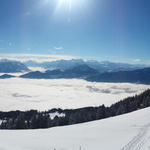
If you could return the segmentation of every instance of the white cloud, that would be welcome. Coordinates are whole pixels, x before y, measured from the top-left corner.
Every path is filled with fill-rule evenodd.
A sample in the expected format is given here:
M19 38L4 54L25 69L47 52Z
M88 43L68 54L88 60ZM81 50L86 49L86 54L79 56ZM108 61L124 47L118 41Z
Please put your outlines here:
M61 50L65 49L61 46L59 47L54 47L55 50Z
M66 60L70 60L75 58L77 58L72 56L66 55L46 55L42 54L44 55L40 54L0 54L0 59L4 59L15 60L20 61L22 62L31 60L34 61L39 62L50 61L54 61L63 59Z
M31 51L31 48L28 48L24 50L27 52Z
M135 59L132 61L136 63L141 62L141 59Z

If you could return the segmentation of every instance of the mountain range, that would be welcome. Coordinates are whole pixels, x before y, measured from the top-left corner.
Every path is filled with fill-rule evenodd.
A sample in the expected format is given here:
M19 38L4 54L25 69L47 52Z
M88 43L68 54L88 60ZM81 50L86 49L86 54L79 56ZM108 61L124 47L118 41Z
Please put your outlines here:
M137 69L141 69L147 67L146 65L136 64L138 65L133 64L121 63L117 63L106 61L98 62L100 61L90 60L86 61L82 59L63 60L60 60L48 62L43 62L39 63L35 61L28 61L22 62L9 60L5 59L1 59L0 62L0 72L3 73L9 73L22 72L26 72L30 71L29 67L40 67L45 69L46 70L55 70L57 69L62 70L66 70L74 68L80 66L84 65L88 65L89 67L94 69L101 73L108 72L126 71L136 70Z
M84 78L84 80L87 76L88 77L92 75L98 74L100 73L96 70L92 68L87 65L83 64L83 65L76 66L72 68L64 70L57 69L55 70L48 70L44 72L37 71L31 72L28 73L20 76L22 78L30 78L34 79L32 78L39 79L43 78L45 79L49 79L64 78Z
M38 71L34 72L30 72L19 77L23 78L42 79L42 78L46 79L50 79L67 78L77 78L84 79L88 81L97 82L124 82L137 83L150 84L150 67L148 68L138 69L131 71L126 71L110 72L100 73L96 70L92 68L87 65L79 65L81 66L77 66L71 69L68 69L64 71L58 70L60 69L54 70L48 70L44 72L40 72Z
M138 65L140 66L127 64L117 63L106 62L90 61L84 61L81 59L73 59L71 60L62 60L50 62L41 63L40 65L45 66L45 68L49 68L48 70L44 72L36 71L30 71L28 67L25 65L27 62L24 64L20 62L17 61L3 60L0 61L0 72L5 73L24 72L28 72L20 76L22 78L43 79L48 79L69 78L77 78L84 79L88 81L97 82L122 82L139 83L150 84L150 67L146 67L145 65ZM0 78L8 78L15 77L10 75L5 74L5 75L0 76ZM31 65L28 64L28 66L33 66L33 64ZM37 65L38 63L33 62Z
M44 68L50 70L57 69L64 70L68 69L73 68L76 66L83 65L87 65L92 68L95 69L101 73L105 72L109 72L124 71L128 71L138 69L144 68L147 66L145 65L140 65L138 64L136 65L124 63L117 63L106 61L99 62L99 61L94 60L90 60L86 61L82 59L74 59L70 60L60 60L48 62L43 62L39 63L35 61L27 61L23 63L28 67L39 67Z

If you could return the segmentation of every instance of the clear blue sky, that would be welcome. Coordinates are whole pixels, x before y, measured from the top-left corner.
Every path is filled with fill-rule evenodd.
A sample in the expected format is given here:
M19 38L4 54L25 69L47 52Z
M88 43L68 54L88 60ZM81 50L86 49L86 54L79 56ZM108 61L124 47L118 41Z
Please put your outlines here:
M150 55L150 0L71 0L0 0L0 53L21 53L44 54L52 54L69 55L97 59L116 61L137 61L137 62L150 60L149 53Z

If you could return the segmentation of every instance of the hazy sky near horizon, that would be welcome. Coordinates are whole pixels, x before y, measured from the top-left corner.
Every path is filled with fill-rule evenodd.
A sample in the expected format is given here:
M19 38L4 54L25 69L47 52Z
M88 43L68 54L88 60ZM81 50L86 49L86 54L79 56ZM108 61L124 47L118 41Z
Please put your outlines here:
M42 54L49 54L68 55L102 60L134 62L149 62L150 38L150 0L76 0L0 0L0 53L19 53Z

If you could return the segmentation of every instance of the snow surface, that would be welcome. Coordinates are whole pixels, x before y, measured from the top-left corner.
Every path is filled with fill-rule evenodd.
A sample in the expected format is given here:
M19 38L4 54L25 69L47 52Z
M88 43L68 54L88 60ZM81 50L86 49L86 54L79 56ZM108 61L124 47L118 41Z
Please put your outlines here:
M75 125L61 127L57 127L48 129L30 130L0 130L0 150L52 150L56 149L57 150L80 150L80 145L82 150L150 150L150 121L149 116L150 112L150 108L145 109L141 110L131 113L123 115L102 120L86 123Z
M122 99L140 93L146 89L150 87L150 85L135 84L123 83L104 83L88 82L84 80L74 79L54 79L50 80L40 79L28 79L14 78L9 79L0 79L0 111L19 110L28 110L32 109L43 110L47 110L53 108L79 108L89 106L98 106L104 104L109 107L111 104L121 100Z
M54 113L49 113L51 119L53 120L56 116L59 117L65 117L65 114L63 113L56 112Z

